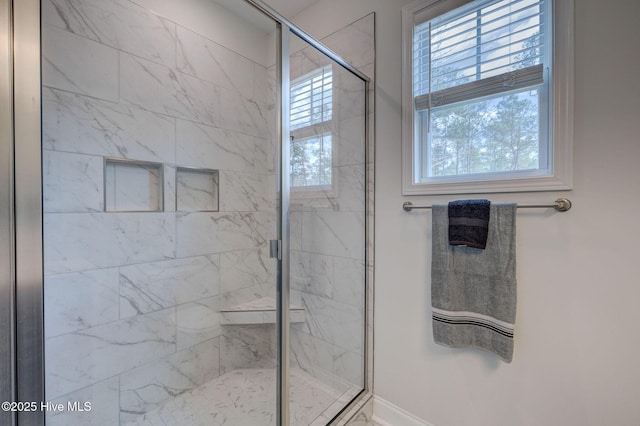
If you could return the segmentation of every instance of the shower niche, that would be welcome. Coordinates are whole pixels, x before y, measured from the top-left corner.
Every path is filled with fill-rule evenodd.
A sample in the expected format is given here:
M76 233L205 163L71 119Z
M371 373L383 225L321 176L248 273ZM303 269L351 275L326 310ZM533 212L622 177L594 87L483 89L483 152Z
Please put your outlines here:
M215 212L219 211L219 170L187 167L176 167L176 211L204 211Z
M159 163L109 158L104 158L104 198L105 212L124 212L143 211L158 212L163 210L163 165Z

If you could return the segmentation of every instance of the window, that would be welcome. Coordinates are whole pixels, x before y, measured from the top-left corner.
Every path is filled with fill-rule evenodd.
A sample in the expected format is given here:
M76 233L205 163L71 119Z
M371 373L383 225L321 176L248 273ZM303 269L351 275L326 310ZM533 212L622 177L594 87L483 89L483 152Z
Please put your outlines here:
M326 189L332 185L332 138L329 130L332 117L332 86L333 80L331 64L303 76L293 81L291 85L291 111L290 118L291 140L291 158L290 162L291 184L292 188L300 190Z
M418 194L493 192L571 189L571 117L569 84L572 62L569 46L571 24L569 2L548 0L421 0L405 8L403 16L405 60L404 67L404 107L403 190L405 195ZM554 29L553 23L564 20L562 30Z

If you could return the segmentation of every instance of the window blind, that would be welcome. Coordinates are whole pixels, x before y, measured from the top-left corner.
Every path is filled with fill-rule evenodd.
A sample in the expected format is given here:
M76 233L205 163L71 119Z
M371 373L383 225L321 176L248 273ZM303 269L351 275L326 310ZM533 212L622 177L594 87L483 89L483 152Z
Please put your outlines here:
M291 111L290 116L290 128L293 130L331 120L332 114L332 70L331 65L328 65L293 81L291 85L290 96Z
M526 0L512 1L502 0L491 2L473 2L462 8L416 25L414 30L413 65L415 107L419 110L543 84L544 80L545 33L544 18L546 0Z

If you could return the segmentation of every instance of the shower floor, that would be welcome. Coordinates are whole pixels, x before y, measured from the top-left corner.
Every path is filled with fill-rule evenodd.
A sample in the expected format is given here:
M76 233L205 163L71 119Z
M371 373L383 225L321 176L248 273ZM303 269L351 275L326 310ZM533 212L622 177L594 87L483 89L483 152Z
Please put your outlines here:
M200 426L215 426L219 425L232 426L267 426L276 424L275 404L276 374L275 369L239 369L227 373L175 398L168 401L163 405L126 424L130 426ZM326 385L301 370L292 370L290 376L290 423L294 426L312 425L316 426L325 425L353 398L357 395L360 389L352 386L341 392Z

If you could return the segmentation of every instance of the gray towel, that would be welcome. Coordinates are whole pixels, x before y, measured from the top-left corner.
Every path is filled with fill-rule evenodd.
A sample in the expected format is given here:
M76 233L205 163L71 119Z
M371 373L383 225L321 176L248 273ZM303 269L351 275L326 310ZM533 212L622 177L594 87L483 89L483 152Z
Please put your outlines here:
M449 246L448 241L448 217L446 204L437 204L433 206L432 223L432 298L434 339L436 343L455 348L473 347L493 352L506 362L511 362L513 354L513 336L516 310L515 223L516 203L492 203L491 207L488 238L485 250L462 246Z

